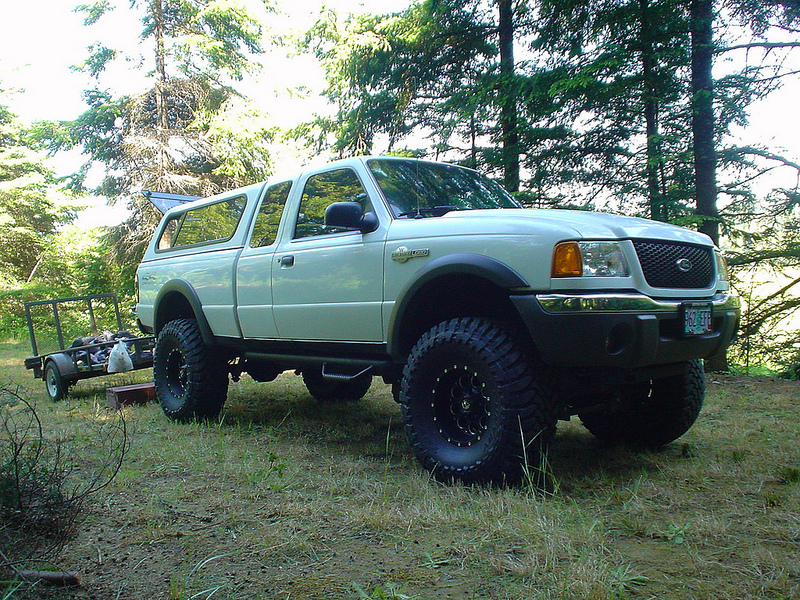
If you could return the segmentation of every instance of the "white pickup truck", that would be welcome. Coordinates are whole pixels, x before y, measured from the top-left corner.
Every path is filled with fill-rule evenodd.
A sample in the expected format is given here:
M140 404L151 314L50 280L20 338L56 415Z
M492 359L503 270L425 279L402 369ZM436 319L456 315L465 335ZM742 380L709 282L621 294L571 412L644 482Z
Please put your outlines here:
M408 439L421 464L442 480L513 482L539 465L554 434L556 421L577 414L592 433L603 440L652 445L666 444L684 434L699 415L704 396L703 359L724 351L736 333L740 300L731 294L723 258L707 237L691 230L643 219L578 211L524 209L497 184L473 170L447 164L395 157L357 157L181 205L166 211L137 271L137 314L142 331L157 335L153 376L164 413L176 420L217 417L225 402L229 380L246 372L258 381L269 381L288 369L300 372L311 394L322 401L357 400L365 394L374 376L383 376L400 402Z

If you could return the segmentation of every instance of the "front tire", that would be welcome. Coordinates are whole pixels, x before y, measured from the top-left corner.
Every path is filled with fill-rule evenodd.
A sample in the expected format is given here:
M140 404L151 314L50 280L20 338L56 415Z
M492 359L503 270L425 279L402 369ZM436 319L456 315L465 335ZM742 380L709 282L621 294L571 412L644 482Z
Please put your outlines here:
M596 411L579 414L585 427L596 437L604 442L656 447L672 442L687 432L699 416L705 398L705 380L702 360L697 359L686 362L682 374L624 387L619 393L619 401L612 406Z
M400 398L407 437L419 461L439 480L447 481L455 479L468 484L477 482L514 483L533 470L538 476L542 461L555 432L554 404L552 387L543 367L535 367L510 334L498 324L479 318L460 318L441 323L423 335L412 350L404 370Z
M221 411L227 396L228 380L227 363L211 355L203 340L196 319L180 319L168 322L159 334L156 342L153 369L153 374L157 397L165 414L175 421L186 422L195 419L211 419L217 417Z

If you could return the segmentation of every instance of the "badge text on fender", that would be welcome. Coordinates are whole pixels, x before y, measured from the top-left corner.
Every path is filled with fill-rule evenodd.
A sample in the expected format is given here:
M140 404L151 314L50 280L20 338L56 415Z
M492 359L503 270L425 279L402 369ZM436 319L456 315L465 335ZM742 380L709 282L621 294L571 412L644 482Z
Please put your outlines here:
M392 260L402 263L404 263L413 258L423 257L427 257L430 253L429 249L424 249L410 250L403 246L401 246L391 254Z

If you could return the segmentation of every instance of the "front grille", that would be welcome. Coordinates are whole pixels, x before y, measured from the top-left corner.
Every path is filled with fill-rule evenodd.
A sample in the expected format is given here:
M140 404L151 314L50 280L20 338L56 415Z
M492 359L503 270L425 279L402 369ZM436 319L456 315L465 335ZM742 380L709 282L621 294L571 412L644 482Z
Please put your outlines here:
M649 285L656 288L707 288L711 285L714 274L713 263L713 250L707 247L671 242L639 241L634 240L633 243L646 280ZM679 266L683 265L683 271Z

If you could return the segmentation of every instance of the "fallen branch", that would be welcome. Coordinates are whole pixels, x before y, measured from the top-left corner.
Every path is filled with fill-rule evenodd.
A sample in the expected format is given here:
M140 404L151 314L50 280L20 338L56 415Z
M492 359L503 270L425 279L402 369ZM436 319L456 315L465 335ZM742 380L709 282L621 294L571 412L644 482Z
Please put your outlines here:
M41 583L48 585L66 587L80 587L80 578L77 572L36 571L23 570L16 571L19 578L25 581Z
M0 563L2 563L14 573L14 576L24 581L49 585L67 587L80 587L80 578L77 572L40 571L28 570L20 570L0 549Z

